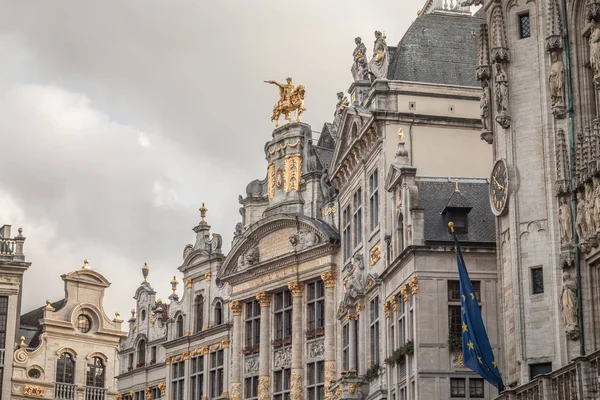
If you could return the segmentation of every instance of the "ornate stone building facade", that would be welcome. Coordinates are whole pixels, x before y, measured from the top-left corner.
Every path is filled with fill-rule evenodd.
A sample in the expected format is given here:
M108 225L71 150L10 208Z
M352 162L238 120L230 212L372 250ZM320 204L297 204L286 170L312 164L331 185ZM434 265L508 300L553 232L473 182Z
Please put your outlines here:
M89 268L87 259L82 268L61 276L65 286L65 299L52 303L49 299L44 306L22 315L20 323L22 336L15 352L12 374L12 390L7 399L20 400L35 398L49 398L65 400L111 400L116 398L118 394L116 376L119 363L117 352L119 342L125 335L121 328L122 321L117 316L112 320L105 315L102 305L105 289L111 285L102 274Z
M15 355L14 351L18 343L18 331L21 303L23 274L29 268L30 263L25 261L23 250L25 238L20 227L17 236L11 238L11 225L3 225L0 229L0 398L9 399L11 395L11 379Z
M488 132L484 132L492 145L496 162L492 171L490 193L492 209L497 216L497 235L501 333L503 350L501 363L504 381L509 387L503 398L583 399L599 397L598 368L600 349L598 278L598 214L600 208L598 96L599 70L600 4L595 0L549 0L545 1L485 0L468 2L483 6L487 18L481 29L476 76L489 92L486 100Z

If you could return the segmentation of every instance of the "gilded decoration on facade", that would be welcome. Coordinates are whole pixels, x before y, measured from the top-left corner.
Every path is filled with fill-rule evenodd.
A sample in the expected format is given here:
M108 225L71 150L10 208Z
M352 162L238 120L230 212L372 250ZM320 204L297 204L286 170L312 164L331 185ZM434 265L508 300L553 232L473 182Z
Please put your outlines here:
M164 382L162 382L158 384L158 387L160 391L161 396L166 396L166 383Z
M269 200L273 199L273 198L275 194L275 167L273 163L268 164L268 198Z
M170 357L165 357L165 364L168 365L178 362L190 359L197 356L206 355L213 352L229 347L229 339L225 339L221 341L207 346L196 348L190 351L183 352L177 355Z
M261 307L269 307L271 303L271 294L267 292L261 292L256 295L256 299L257 299Z
M388 302L383 302L383 310L386 316L386 318L390 318L391 316L391 308L389 300Z
M241 383L239 382L233 382L231 385L231 390L230 392L231 396L231 400L240 400L241 398Z
M241 301L236 300L229 302L229 305L231 309L234 316L240 316L242 312L243 304Z
M336 271L329 271L322 274L321 273L321 278L324 282L326 288L333 288L335 287L336 279L337 276Z
M350 393L355 393L357 389L357 388L356 384L351 384L353 383L349 384L349 389L348 389Z
M298 146L303 147L303 144L299 138L295 143L290 142L286 142L282 144L278 145L276 144L270 147L267 151L268 155L271 156L276 153L282 152L287 148L294 148Z
M405 284L400 287L400 292L403 297L405 303L409 301L409 294L408 285Z
M192 281L193 280L189 279L187 280L186 281L186 288L191 288L192 286Z
M418 288L418 277L414 276L409 280L408 284L411 290L411 293L414 295L418 294L419 289Z
M29 385L25 385L24 388L24 395L28 396L43 397L44 397L44 395L45 391L43 387Z
M259 376L258 381L258 400L269 400L270 398L269 391L270 393L270 376Z
M335 205L332 206L324 209L321 212L322 217L325 217L331 214L333 214L337 212L337 206Z
M148 400L153 400L153 398L152 391L150 387L146 387L145 392L145 399Z
M211 272L207 272L205 275L205 279L206 281L210 281L212 276Z
M284 178L283 173L281 168L278 168L275 177L275 185L277 189L277 190L281 190L283 187L284 182Z
M381 245L379 242L377 245L373 247L370 251L370 259L371 267L375 265L381 258Z
M338 398L341 396L343 389L341 385L339 385L336 389L335 393L335 397Z
M303 400L303 379L302 374L292 370L291 377L291 383L290 387L291 389L290 398L294 400Z
M325 361L325 369L324 392L324 400L331 400L332 396L330 388L333 381L335 381L335 361Z
M398 310L398 299L397 295L395 295L390 299L390 303L392 310L392 312L397 312Z
M306 109L304 106L305 87L302 85L295 86L292 82L292 78L288 77L285 84L284 84L271 80L263 82L273 84L279 87L280 100L274 105L271 121L276 122L276 127L279 127L279 117L283 114L285 119L289 122L293 122L289 114L294 111L296 111L296 118L295 122L300 122L300 116Z
M297 153L297 154L286 156L284 162L285 177L284 178L285 182L284 184L286 193L294 190L299 191L300 185L300 179L302 167L302 153Z
M303 283L298 281L293 281L295 282L290 282L288 283L288 287L291 291L293 297L299 297L303 296L304 285Z

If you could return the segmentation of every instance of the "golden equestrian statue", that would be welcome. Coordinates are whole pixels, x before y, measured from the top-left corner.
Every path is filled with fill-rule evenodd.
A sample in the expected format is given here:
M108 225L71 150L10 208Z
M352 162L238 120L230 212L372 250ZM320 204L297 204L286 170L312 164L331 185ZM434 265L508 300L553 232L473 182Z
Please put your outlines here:
M284 84L271 80L263 82L276 85L279 87L280 100L274 105L271 121L276 121L276 127L279 127L279 119L282 113L288 122L293 122L289 115L293 110L297 111L297 117L295 122L300 122L300 115L307 109L303 107L304 104L305 88L302 84L295 87L292 82L292 78L288 77L285 84Z

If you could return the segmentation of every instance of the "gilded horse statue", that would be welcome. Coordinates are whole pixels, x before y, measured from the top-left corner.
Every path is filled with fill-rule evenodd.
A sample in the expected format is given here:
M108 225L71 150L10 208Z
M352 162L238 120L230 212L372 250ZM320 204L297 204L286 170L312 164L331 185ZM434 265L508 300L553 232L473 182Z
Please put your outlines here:
M292 78L287 77L286 84L279 83L275 81L265 81L265 83L274 84L279 87L280 100L274 105L271 121L276 121L276 127L279 127L279 119L282 113L288 122L293 122L289 114L293 111L297 112L295 122L300 122L300 115L307 109L303 107L304 104L305 88L302 84L295 87L292 83Z

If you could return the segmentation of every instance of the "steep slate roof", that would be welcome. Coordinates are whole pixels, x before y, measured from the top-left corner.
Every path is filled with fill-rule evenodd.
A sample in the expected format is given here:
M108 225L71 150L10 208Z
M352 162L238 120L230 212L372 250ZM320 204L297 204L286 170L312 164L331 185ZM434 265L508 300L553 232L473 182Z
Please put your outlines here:
M416 82L476 87L480 86L475 77L475 71L477 60L477 44L480 25L485 22L483 7L473 16L465 14L446 12L435 12L420 15L411 25L399 43L390 63L390 68L388 72L388 79Z
M46 306L44 305L25 314L20 317L20 325L22 326L31 327L35 328L39 326L39 320L43 318L44 310ZM63 299L52 303L51 305L55 310L59 310L66 303L66 299Z
M416 180L419 191L419 195L424 212L424 233L426 242L451 242L452 238L448 229L446 217L442 213L455 190L455 181L436 179ZM495 244L495 220L490 208L488 196L489 184L483 180L459 180L460 193L472 208L468 215L468 234L457 235L460 241L469 242L473 244Z

